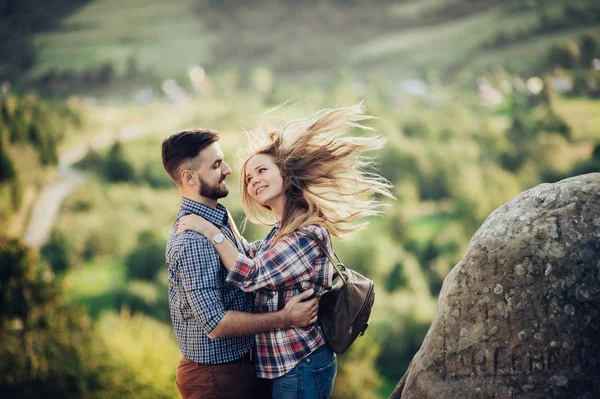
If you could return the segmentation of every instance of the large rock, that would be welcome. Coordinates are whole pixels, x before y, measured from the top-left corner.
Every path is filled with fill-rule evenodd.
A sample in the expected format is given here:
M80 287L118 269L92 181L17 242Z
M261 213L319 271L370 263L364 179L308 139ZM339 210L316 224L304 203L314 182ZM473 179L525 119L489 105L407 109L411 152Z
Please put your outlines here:
M600 398L600 173L573 177L554 184L543 184L525 192L492 213L473 237L466 255L452 270L444 281L435 317L420 349L390 398Z

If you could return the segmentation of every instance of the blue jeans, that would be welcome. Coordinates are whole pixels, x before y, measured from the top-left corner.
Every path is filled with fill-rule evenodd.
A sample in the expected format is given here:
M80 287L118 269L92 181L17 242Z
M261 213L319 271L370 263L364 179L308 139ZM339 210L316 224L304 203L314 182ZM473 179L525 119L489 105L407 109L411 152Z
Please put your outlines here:
M308 356L286 374L273 380L273 399L322 399L329 398L333 390L335 377L337 372L337 368L336 355L327 345L323 345Z

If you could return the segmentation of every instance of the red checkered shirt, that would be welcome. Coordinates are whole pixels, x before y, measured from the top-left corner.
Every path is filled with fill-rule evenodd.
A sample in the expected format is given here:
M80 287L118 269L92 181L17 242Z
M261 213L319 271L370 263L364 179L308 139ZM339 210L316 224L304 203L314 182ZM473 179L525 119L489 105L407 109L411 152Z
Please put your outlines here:
M226 281L238 285L243 291L256 292L255 313L273 312L278 310L279 290L283 289L285 302L300 292L311 288L320 293L332 286L333 267L316 242L301 231L295 231L275 243L274 237L280 229L278 222L264 240L249 243L245 242L246 255L239 254L236 262L229 272ZM256 365L258 377L272 379L282 376L296 366L300 361L326 342L320 324L316 323L307 327L272 330L256 335L257 360ZM304 228L316 234L332 253L332 247L328 232L322 226L311 225Z

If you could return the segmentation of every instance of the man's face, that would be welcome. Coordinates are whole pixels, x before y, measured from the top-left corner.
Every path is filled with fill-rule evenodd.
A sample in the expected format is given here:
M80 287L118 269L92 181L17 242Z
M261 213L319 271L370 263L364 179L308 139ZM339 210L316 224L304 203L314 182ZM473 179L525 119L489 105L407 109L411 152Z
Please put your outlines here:
M224 155L218 143L214 142L202 150L199 154L200 160L200 167L193 172L198 180L199 188L199 195L215 200L226 197L229 192L225 179L232 172L229 166L224 160Z

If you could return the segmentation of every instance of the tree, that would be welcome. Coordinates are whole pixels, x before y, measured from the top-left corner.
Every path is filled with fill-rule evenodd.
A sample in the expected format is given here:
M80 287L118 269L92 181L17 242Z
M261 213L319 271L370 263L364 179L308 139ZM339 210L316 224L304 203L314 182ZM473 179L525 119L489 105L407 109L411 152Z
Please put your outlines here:
M40 161L43 165L56 164L58 161L58 156L56 148L57 143L51 132L48 132L44 135L40 135L40 142L37 146L39 153L40 157ZM34 125L31 126L36 130L38 129Z
M127 79L133 80L137 78L140 73L140 69L139 64L137 58L135 54L131 54L128 58L127 60L126 69L126 75Z
M41 252L42 256L48 261L54 272L65 271L71 266L71 260L68 242L64 234L56 230L52 232L49 242L42 247Z
M593 173L597 173L600 169L600 143L596 144L591 155L589 159L581 162L575 165L571 171L570 175L573 176L584 174Z
M600 40L595 33L590 31L583 35L580 42L581 63L584 68L590 68L592 60L600 56Z
M4 148L4 144L2 139L0 137L0 183L13 179L16 175L16 171L14 167L13 163L9 156L6 152Z
M106 178L110 181L116 182L119 181L131 181L135 180L135 171L133 167L126 158L123 149L121 142L116 142L110 149L104 167L104 173Z
M164 240L151 230L142 231L138 236L138 245L128 256L126 261L128 277L132 278L145 279L150 280L154 278L158 270L165 265L165 245Z
M37 398L48 397L79 398L90 390L94 378L84 362L88 357L87 350L91 337L90 321L88 317L63 302L61 290L50 269L33 252L18 241L0 238L0 329L0 376L0 396Z
M594 148L591 159L597 162L600 162L600 144L596 144L596 145Z
M334 387L333 398L354 399L373 399L377 398L376 392L382 383L382 379L378 372L376 363L377 357L380 353L380 348L378 344L372 340L373 332L367 331L365 336L358 338L344 355L338 358L338 373Z
M102 86L106 86L112 82L114 75L114 69L112 65L109 62L105 62L100 68L98 72L98 83Z
M543 132L557 132L566 139L569 140L571 139L571 128L565 120L552 110L552 108L548 108L550 109L537 120L537 127L538 131Z
M513 172L517 171L525 162L529 156L536 140L537 130L531 126L531 124L524 114L513 108L513 119L510 127L505 133L505 137L510 147L499 156L499 161L502 167L506 170Z
M572 69L576 67L580 64L581 54L578 46L575 42L571 41L567 41L560 43L556 44L551 48L549 57L551 62L552 66L560 66L567 69Z
M543 80L543 87L541 92L540 95L543 103L550 106L552 105L554 100L554 95L555 97L552 87L551 80L549 76L545 76Z
M407 280L403 273L402 266L402 262L397 262L392 270L389 274L384 282L384 286L388 292L392 292L397 289L404 288L407 284Z

